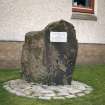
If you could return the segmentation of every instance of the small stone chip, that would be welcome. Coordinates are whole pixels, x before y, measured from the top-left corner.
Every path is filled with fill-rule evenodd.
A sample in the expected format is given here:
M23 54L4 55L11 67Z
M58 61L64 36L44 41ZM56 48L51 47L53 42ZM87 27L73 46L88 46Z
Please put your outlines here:
M52 97L48 97L44 96L46 97L41 96L37 98L40 98L38 99L46 100L50 100L51 98Z
M53 97L53 99L66 99L63 97Z
M77 96L75 95L70 95L66 96L66 98L73 98Z

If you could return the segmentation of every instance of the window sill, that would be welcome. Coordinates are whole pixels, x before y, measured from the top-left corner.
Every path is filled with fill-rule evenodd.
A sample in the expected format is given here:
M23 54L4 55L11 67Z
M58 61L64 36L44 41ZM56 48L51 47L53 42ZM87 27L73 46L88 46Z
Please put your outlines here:
M93 14L84 13L74 12L73 11L71 18L72 19L87 20L97 21L97 17Z

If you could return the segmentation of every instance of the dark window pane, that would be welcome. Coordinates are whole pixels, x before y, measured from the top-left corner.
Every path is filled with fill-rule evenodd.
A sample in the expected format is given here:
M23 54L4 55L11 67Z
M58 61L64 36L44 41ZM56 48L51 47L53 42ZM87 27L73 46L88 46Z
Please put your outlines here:
M77 4L80 5L86 6L86 0L77 0Z
M74 0L74 4L77 5L86 6L84 7L89 7L89 0Z

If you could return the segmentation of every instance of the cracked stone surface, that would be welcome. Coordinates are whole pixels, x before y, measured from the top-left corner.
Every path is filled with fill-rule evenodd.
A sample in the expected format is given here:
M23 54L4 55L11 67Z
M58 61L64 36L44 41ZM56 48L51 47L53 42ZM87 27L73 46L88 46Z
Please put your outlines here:
M39 84L35 84L31 82L29 83L26 81L21 79L17 79L15 80L11 80L7 82L4 83L3 87L8 91L17 95L18 96L23 96L35 98L46 100L55 99L62 99L71 98L75 98L79 96L83 96L90 93L93 90L92 87L85 84L81 82L77 81L73 81L72 80L71 85L65 85L51 86Z

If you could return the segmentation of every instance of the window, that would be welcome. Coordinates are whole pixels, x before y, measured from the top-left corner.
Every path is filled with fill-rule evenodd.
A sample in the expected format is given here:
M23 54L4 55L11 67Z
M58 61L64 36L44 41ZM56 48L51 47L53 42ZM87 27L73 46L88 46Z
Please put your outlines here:
M74 12L87 13L94 14L94 4L95 0L73 0L73 4L72 11Z

